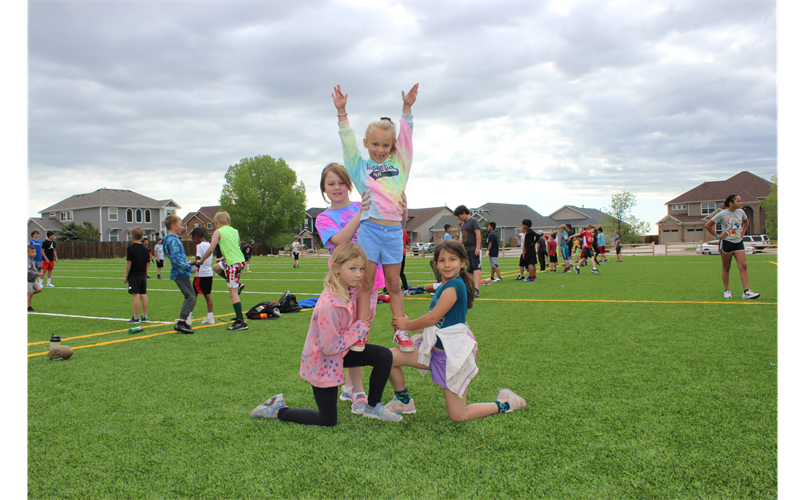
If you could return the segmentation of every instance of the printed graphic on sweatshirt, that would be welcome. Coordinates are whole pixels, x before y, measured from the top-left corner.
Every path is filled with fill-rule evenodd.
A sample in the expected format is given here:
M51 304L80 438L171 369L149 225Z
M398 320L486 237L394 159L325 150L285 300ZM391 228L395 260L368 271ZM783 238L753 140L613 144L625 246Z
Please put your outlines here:
M399 175L399 171L396 167L383 163L378 165L373 166L367 165L367 173L372 179L376 180L381 177L394 177Z

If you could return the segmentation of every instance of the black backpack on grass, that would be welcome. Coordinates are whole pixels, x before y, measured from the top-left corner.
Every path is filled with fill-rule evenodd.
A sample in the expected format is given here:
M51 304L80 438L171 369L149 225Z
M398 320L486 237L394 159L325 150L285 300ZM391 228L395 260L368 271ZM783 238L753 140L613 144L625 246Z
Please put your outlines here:
M276 302L261 302L250 309L245 315L249 320L264 319L277 318L282 317Z
M277 307L282 314L289 313L293 313L301 311L302 307L298 303L296 297L288 290L283 295L276 303Z

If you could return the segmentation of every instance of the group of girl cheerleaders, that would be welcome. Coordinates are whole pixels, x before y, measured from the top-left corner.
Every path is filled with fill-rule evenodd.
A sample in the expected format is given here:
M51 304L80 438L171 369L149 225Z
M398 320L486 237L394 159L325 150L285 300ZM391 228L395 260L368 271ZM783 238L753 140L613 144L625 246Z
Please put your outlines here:
M443 388L448 415L451 420L469 420L525 408L526 401L509 389L501 389L493 402L466 405L467 385L477 373L477 343L466 322L466 315L473 302L475 289L473 279L463 270L469 259L462 244L450 239L437 245L431 263L437 282L428 313L414 320L405 315L402 292L399 280L403 253L402 219L407 210L404 193L412 163L412 107L418 95L418 83L407 93L402 92L403 106L399 134L394 123L385 117L369 124L363 143L368 152L368 160L362 158L354 132L347 119L347 95L336 85L332 98L337 111L339 129L345 164L331 163L323 169L320 185L323 197L330 202L330 208L318 216L316 224L322 240L331 253L324 289L315 307L301 358L300 376L311 384L318 410L287 407L283 394L277 394L252 410L251 417L276 419L310 425L335 426L340 385L345 384L340 399L352 401L352 412L384 421L401 421L403 414L416 413L414 401L408 393L402 366L416 367L423 374L430 370L432 380ZM385 287L389 294L395 332L393 349L366 343L377 302L377 289ZM395 397L385 405L380 401L387 381L391 382ZM368 395L363 391L362 366L371 366ZM350 202L349 195L353 187L362 194L361 202ZM409 332L423 332L410 337Z

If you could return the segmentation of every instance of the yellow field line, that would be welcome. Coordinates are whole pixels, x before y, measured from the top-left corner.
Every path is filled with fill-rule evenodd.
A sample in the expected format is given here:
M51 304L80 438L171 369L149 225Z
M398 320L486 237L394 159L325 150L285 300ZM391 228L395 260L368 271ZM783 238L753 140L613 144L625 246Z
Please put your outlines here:
M773 261L767 261L773 264L778 265L778 263Z
M731 305L744 304L749 305L753 304L760 305L776 305L778 303L746 301L738 302L682 301L660 301L638 300L580 299L502 299L476 298L475 301L481 300L482 301L527 302L574 302L597 303L637 303L660 304L714 304ZM406 300L433 300L429 297L423 298L407 297Z

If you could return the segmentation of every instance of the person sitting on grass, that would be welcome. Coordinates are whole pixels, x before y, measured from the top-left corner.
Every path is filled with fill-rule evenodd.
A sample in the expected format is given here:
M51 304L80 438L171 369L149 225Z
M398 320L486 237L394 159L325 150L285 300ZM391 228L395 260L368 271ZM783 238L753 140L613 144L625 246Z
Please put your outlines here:
M141 227L135 225L129 232L132 244L127 247L126 270L126 274L123 282L128 284L128 292L132 295L133 301L133 317L126 322L130 324L147 321L148 302L147 293L147 263L150 262L150 252L142 243L144 231ZM139 317L140 307L140 302L142 302L142 318Z
M174 326L174 330L183 334L193 334L194 330L190 327L191 321L189 317L195 305L196 299L191 278L192 274L196 272L196 268L188 263L184 246L177 236L182 232L181 218L174 214L166 216L165 223L167 234L163 241L163 250L171 263L170 279L175 281L184 297L179 318Z
M390 381L395 393L395 398L386 405L386 409L400 413L416 413L415 406L406 386L402 366L410 366L422 370L430 370L433 381L443 388L449 418L454 421L469 420L525 408L526 401L509 389L500 389L495 402L466 404L466 391L471 380L479 372L475 362L477 344L466 322L466 311L472 307L474 296L474 282L463 268L469 261L465 247L453 240L447 240L437 245L432 259L436 264L435 276L442 284L436 291L431 301L429 313L411 321L408 316L394 317L392 323L399 329L424 331L417 352L404 352L397 348L392 349L393 359Z

